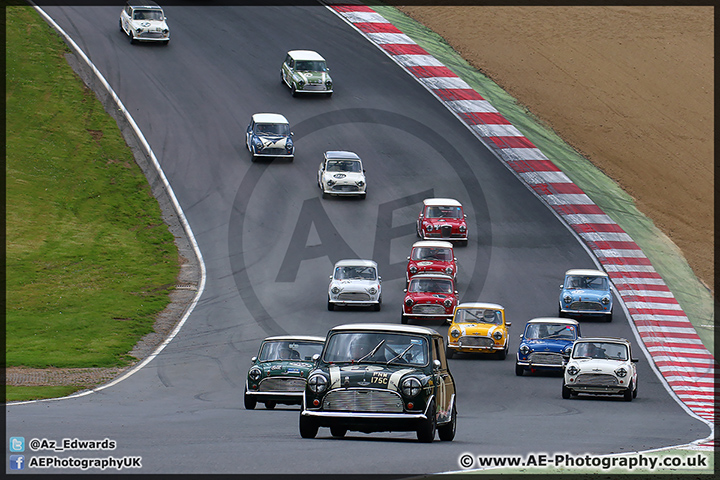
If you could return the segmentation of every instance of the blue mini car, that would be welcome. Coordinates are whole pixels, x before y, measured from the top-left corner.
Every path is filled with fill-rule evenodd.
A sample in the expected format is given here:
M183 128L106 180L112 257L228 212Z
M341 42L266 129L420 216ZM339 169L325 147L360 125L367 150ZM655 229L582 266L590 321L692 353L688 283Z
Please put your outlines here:
M288 158L291 162L294 158L294 153L295 149L288 120L283 115L271 113L255 113L246 131L246 147L250 152L252 161L255 162L258 157L277 157Z
M530 320L526 325L524 332L521 336L521 342L516 357L515 373L521 377L526 370L534 371L539 370L562 371L564 361L563 356L569 355L574 343L580 336L580 328L577 320L560 318L544 317Z
M612 321L613 309L613 296L611 290L609 276L604 272L599 270L585 269L571 269L566 272L564 283L560 286L561 290L559 298L559 317L578 317L589 316L602 317L608 322Z

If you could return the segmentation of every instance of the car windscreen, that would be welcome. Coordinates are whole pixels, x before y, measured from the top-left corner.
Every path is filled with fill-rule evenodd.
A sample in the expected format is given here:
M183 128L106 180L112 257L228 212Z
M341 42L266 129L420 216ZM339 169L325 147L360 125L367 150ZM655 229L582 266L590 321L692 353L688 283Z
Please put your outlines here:
M572 353L572 358L581 358L604 359L618 360L625 361L629 358L627 346L620 343L596 342L579 342L581 343L576 343Z
M349 160L328 160L326 170L329 172L353 172L357 173L362 171L361 165L359 161Z
M424 337L415 335L407 334L380 332L339 332L331 335L328 340L323 356L323 361L327 363L358 363L363 362L372 363L401 364L417 366L427 365L429 357L428 343Z
M456 310L454 319L456 323L480 323L500 325L502 324L502 315L501 311L493 309L477 308L462 308Z
M290 128L288 124L265 124L259 123L255 125L255 133L263 135L283 135L285 136L290 134Z
M453 254L452 249L440 247L416 247L412 249L411 259L417 261L427 260L428 261L453 261Z
M323 72L327 71L327 67L325 61L316 61L300 60L295 62L295 69L299 71L304 71Z
M163 20L163 16L162 12L155 10L135 10L133 16L133 20L154 20L159 21Z
M377 273L375 268L371 266L339 266L335 268L334 277L337 280L375 280L377 277Z
M559 324L528 324L524 336L527 339L557 339L574 340L577 336L575 325Z
M453 293L452 283L450 280L440 279L412 278L408 287L408 292L419 293L425 292L430 293L444 293L449 294Z
M287 360L296 360L311 361L314 354L320 354L324 345L319 342L315 342L288 340L282 341L268 341L263 344L258 356L258 360L262 362L268 361Z
M447 218L454 219L461 218L462 216L461 208L456 206L429 206L426 208L425 217L428 218Z
M565 289L577 289L596 290L607 291L609 288L609 282L607 277L601 276L590 276L568 275L565 282Z

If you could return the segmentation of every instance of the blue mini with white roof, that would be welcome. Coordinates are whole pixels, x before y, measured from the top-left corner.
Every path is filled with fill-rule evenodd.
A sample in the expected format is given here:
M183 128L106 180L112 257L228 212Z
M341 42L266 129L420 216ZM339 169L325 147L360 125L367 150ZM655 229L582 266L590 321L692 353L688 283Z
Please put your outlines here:
M608 322L612 321L613 309L613 297L611 289L611 284L608 274L600 270L588 269L571 269L566 271L564 283L560 285L561 291L559 298L559 317L575 317L592 316L604 318Z
M565 357L569 355L574 343L580 336L580 325L576 320L564 318L543 317L530 320L526 324L516 356L515 374L521 376L526 371L562 371Z
M252 161L256 161L258 157L275 157L288 158L291 162L294 158L295 150L289 123L287 119L282 115L273 113L255 113L252 118L246 132L246 146L250 152Z

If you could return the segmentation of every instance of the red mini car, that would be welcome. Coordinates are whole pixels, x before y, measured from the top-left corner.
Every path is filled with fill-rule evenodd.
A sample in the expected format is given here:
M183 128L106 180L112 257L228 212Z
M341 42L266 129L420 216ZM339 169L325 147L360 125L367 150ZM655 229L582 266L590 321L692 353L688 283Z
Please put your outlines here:
M410 318L444 319L449 323L458 301L458 293L455 289L455 284L452 277L444 274L436 273L420 273L413 276L410 281L404 298L401 323L406 324Z
M408 261L406 269L406 285L415 274L422 273L443 273L453 277L453 280L457 281L457 260L454 255L453 245L449 242L439 241L419 241L414 243Z
M417 235L424 240L436 240L457 241L464 246L468 244L468 236L466 218L461 204L457 200L446 198L431 198L423 200L423 207L416 223L416 227Z

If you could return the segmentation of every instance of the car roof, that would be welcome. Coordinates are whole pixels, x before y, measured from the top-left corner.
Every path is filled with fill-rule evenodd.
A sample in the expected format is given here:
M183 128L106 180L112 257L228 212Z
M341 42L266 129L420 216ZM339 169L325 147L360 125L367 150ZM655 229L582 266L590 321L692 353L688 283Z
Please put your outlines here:
M460 202L454 199L446 198L430 198L423 201L424 205L437 206L461 206Z
M339 151L333 150L331 151L326 151L324 154L325 158L330 159L351 159L360 160L359 156L353 152L347 151Z
M491 303L477 302L470 302L466 303L462 303L456 306L456 309L471 308L478 308L491 309L504 310L504 307L498 304Z
M599 270L589 269L571 269L566 271L565 275L576 275L599 276L603 276L608 277L607 273Z
M441 278L446 279L453 280L452 276L442 273L438 272L432 273L434 272L424 272L422 273L418 273L412 276L410 280L412 281L413 280L417 278Z
M257 113L252 116L253 121L256 123L286 124L289 124L288 120L284 116L280 114L270 113Z
M296 60L305 60L322 61L326 61L321 55L314 51L308 50L293 50L288 52L291 57Z
M618 337L581 337L575 342L597 342L616 343L620 343L630 345L630 343L627 339Z
M293 340L300 341L316 341L325 342L325 337L314 336L300 335L283 335L281 336L273 336L265 338L262 342L271 341Z
M449 248L453 248L453 244L449 242L443 241L432 241L425 240L421 241L418 241L412 244L412 248L419 247L430 247Z
M149 8L162 9L156 2L149 0L129 0L125 3L130 6L134 8Z
M356 324L346 324L337 326L330 329L330 332L345 331L378 331L392 333L408 333L428 335L440 335L440 333L432 329L426 327L411 325L388 324L382 323L358 323Z
M570 325L579 325L579 322L573 319L554 317L540 317L531 319L527 322L528 324L543 323L569 324Z
M344 259L335 263L335 267L342 266L372 266L377 268L377 264L375 261L362 259Z

